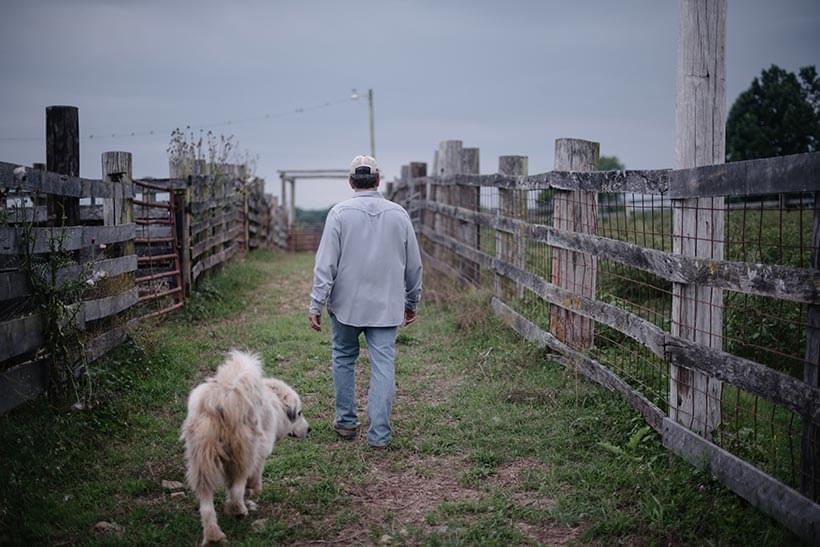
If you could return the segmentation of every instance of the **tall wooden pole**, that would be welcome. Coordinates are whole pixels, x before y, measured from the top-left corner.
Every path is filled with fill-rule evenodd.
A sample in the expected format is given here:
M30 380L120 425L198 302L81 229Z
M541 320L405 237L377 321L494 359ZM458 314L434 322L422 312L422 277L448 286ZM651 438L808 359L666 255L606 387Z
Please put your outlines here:
M681 169L723 163L725 158L725 40L726 0L679 0L679 17L676 117L676 168ZM673 252L682 255L724 259L724 201L723 197L673 200ZM709 439L721 420L721 382L705 374L672 365L670 369L669 417ZM671 324L671 334L716 349L722 349L723 293L721 289L674 283Z
M46 167L48 171L70 176L78 177L80 173L79 120L78 108L73 106L48 106L46 110ZM55 196L48 201L49 205L48 212L51 222L55 225L80 225L80 213L79 198Z

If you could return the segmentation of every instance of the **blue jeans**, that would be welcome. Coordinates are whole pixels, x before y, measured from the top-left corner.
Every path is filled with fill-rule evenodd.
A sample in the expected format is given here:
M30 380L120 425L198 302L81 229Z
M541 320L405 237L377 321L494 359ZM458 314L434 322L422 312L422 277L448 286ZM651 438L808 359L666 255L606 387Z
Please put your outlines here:
M371 376L368 394L367 410L369 421L367 437L368 443L374 446L384 446L391 440L392 432L390 417L395 391L395 341L398 327L358 327L342 324L331 314L332 326L332 368L336 399L335 406L335 420L341 427L352 428L357 427L357 418L355 392L355 372L354 368L359 352L359 336L363 331L366 338L371 365Z

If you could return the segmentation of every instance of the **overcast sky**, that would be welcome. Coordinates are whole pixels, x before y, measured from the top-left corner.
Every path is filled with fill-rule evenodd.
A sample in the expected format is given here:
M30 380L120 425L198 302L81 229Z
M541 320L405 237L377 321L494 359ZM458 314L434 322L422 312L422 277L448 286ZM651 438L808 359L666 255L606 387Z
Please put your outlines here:
M266 178L270 192L279 194L278 168L346 168L354 155L369 151L367 101L350 101L351 89L374 89L377 158L388 181L408 161L430 161L439 140L462 139L465 145L480 147L482 173L496 172L498 155L528 154L531 174L552 169L554 138L575 137L600 141L602 154L615 154L630 168L664 168L673 164L677 1L447 1L441 0L317 1L3 0L0 4L0 139L0 151L0 160L24 164L44 161L44 107L54 104L78 105L80 112L82 176L100 177L100 152L114 150L133 151L135 176L167 177L167 146L171 127L235 121L214 131L236 136L241 146L259 155L257 174ZM793 71L807 64L820 64L820 0L729 0L727 20L727 100L729 105L762 69L774 63ZM309 208L325 207L349 195L344 182L303 182L297 189L297 206ZM330 107L278 116L295 109L329 102L340 101ZM236 120L267 115L271 119L236 124Z

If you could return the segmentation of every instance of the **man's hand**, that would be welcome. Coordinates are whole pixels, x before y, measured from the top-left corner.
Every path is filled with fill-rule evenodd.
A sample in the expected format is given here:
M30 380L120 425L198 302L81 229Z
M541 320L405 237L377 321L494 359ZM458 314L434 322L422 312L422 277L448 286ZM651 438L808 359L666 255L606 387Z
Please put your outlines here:
M311 328L316 331L321 332L321 314L309 314L308 317Z
M405 309L405 313L404 315L405 319L404 326L408 326L413 323L416 319L417 315L415 310L411 310Z

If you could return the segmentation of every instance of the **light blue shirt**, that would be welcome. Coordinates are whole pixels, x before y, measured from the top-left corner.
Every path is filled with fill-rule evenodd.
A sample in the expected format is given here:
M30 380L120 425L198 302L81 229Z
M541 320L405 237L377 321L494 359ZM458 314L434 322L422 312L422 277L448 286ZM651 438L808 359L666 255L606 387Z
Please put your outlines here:
M420 298L422 281L422 265L418 244L409 215L400 205L385 199L376 191L359 191L351 198L335 205L328 214L315 262L313 288L311 294L310 314L319 314L323 305L343 324L361 327L377 327L396 326L403 323L405 309L414 310Z

